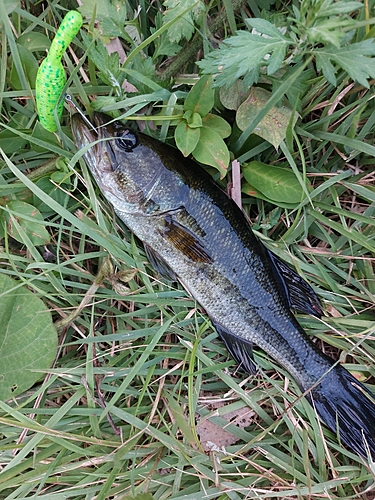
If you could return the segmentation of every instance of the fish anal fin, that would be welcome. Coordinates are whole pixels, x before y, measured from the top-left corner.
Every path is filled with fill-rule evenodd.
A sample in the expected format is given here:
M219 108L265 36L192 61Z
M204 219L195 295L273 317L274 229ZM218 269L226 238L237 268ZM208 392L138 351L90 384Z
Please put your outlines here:
M161 233L166 239L174 245L174 247L191 260L191 261L201 263L210 263L214 261L204 247L204 245L199 237L190 229L178 222L173 215L165 215L165 225Z
M148 245L144 243L144 248L147 256L151 264L158 273L166 279L172 281L178 281L176 274L174 272L162 257L152 248Z
M323 313L319 299L310 285L297 273L275 255L271 251L267 250L279 279L283 286L290 308L318 317L322 317Z
M249 374L254 375L258 372L253 356L253 344L236 336L221 325L211 319L212 322L219 335L226 347L229 353L237 363L240 369Z

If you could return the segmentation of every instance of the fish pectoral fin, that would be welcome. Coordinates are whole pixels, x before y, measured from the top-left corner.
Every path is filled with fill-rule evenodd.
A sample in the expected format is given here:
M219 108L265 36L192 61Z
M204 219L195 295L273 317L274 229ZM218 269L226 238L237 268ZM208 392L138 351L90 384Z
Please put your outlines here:
M174 247L187 257L194 262L209 263L214 261L204 247L204 245L200 238L191 230L177 221L174 215L168 214L164 216L165 225L161 232L162 236L174 245Z
M298 274L269 250L267 249L268 253L276 271L282 283L290 308L321 318L323 313L319 299L310 285Z
M238 364L240 369L248 374L255 375L258 370L253 358L253 343L240 338L236 336L221 325L211 319L211 321L225 345L229 353Z
M145 252L151 264L158 273L166 279L170 281L179 281L175 273L161 256L153 249L148 245L144 243Z

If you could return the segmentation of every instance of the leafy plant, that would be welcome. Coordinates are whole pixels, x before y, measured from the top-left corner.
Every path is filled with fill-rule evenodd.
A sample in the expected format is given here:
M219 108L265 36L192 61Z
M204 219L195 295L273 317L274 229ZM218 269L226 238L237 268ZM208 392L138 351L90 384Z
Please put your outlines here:
M210 113L214 105L214 91L212 87L212 77L202 77L194 86L187 96L183 106L184 113L181 121L177 124L174 136L177 146L185 157L192 154L194 158L204 164L212 166L219 170L221 177L226 175L229 162L229 152L227 147L223 140L230 135L231 129L230 125L220 116Z
M244 193L270 202L276 205L286 208L296 208L304 198L306 192L291 169L273 165L268 165L257 161L253 161L246 164L242 170L244 177L247 182L243 184L242 189Z
M285 27L278 27L264 18L246 19L246 25L251 31L238 31L237 34L225 40L218 49L208 54L203 61L198 62L204 73L216 75L215 85L231 87L240 77L244 77L244 86L251 86L259 80L261 68L265 68L268 76L272 76L279 70L293 64L301 64L301 57L312 55L316 58L318 68L332 85L336 85L336 74L341 68L355 81L368 88L368 78L375 78L375 61L371 58L375 53L375 46L373 38L354 43L352 42L354 30L362 24L346 15L363 7L362 3L349 1L336 3L332 0L303 0L299 9L293 5L294 17L285 18ZM324 43L324 48L318 45Z
M57 341L56 331L52 323L50 312L44 303L24 286L9 277L0 274L0 322L1 326L0 335L0 355L1 359L0 374L0 399L4 401L23 393L31 387L40 379L43 372L49 369L56 355Z

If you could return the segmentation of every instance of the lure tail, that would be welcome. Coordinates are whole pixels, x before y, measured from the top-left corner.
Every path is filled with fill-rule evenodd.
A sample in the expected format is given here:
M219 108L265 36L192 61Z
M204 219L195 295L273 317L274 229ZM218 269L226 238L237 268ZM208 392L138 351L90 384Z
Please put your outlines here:
M375 461L375 406L374 402L375 396L371 394L365 386L359 382L346 370L338 364L328 372L320 383L307 394L308 399L312 402L318 414L328 427L338 435L342 443L366 459L370 457Z

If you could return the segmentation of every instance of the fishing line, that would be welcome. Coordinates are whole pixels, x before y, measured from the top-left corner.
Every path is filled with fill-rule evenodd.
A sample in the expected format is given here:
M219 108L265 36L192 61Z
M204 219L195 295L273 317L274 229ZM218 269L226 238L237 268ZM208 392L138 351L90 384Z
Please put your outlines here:
M97 133L98 133L98 131L95 127L88 119L83 112L74 102L70 94L65 94L65 101L78 113L89 127Z

